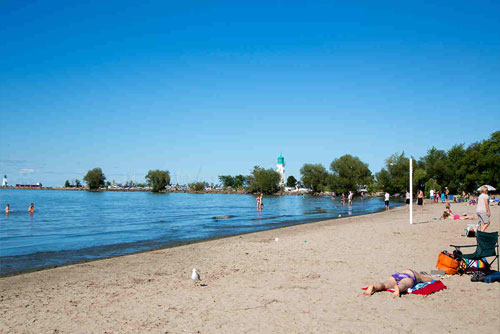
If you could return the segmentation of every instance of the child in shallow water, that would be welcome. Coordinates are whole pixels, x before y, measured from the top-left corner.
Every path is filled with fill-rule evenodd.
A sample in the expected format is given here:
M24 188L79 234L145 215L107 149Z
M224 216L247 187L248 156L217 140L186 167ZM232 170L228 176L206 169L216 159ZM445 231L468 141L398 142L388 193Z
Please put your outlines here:
M390 276L385 282L381 282L369 285L365 291L365 295L371 295L376 292L380 291L384 291L390 289L394 289L393 296L398 297L408 289L414 287L417 283L428 282L433 280L431 277L425 276L414 271L415 270L407 269L396 273Z

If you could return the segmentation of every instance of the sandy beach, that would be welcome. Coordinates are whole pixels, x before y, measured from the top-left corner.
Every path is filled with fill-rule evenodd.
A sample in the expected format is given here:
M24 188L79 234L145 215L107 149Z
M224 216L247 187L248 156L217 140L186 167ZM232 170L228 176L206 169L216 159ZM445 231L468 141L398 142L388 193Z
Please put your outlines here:
M301 225L109 259L29 273L0 279L0 333L340 333L499 333L500 285L470 282L470 276L452 276L441 280L449 289L428 296L406 295L396 299L388 292L378 293L370 297L363 295L361 288L386 277L396 271L407 268L429 272L434 269L439 251L452 250L449 244L473 244L476 240L462 236L468 221L434 220L443 212L444 204L424 205L424 212L415 212L413 225L409 224L408 215L403 207L386 212ZM492 223L487 231L498 231L500 226L500 208L496 205L492 210ZM451 208L457 213L475 214L475 207L454 203ZM193 284L190 278L192 267L200 271L203 284Z

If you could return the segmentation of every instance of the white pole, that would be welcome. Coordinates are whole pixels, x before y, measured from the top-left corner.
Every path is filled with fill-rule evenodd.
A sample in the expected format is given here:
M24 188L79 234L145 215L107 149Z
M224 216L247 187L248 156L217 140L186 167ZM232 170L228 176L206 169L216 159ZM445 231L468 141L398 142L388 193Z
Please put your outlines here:
M410 200L409 210L410 220L410 224L414 223L413 222L412 215L413 194L413 189L412 164L412 158L410 158L409 163L410 164L409 169L409 176Z

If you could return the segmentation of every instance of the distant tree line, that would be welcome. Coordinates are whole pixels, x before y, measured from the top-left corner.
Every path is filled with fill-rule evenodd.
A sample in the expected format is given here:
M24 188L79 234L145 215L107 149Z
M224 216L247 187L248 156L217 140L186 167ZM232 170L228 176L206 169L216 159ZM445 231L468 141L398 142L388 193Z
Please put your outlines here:
M169 171L159 170L150 170L145 177L147 184L153 192L158 192L166 190L166 186L170 184L170 176ZM89 190L93 191L98 190L102 188L111 186L111 182L107 181L105 176L101 169L102 168L93 168L95 169L89 170L83 179L86 183ZM127 181L125 185L127 187L142 187L146 184L136 183L132 181ZM65 184L66 188L69 184L68 179Z
M246 176L240 175L233 176L229 175L220 175L219 180L225 189L230 188L236 190L244 190L250 193L256 193L273 194L280 191L280 174L272 169L265 169L259 166L254 166L251 174Z
M74 183L70 183L70 181L68 180L65 181L64 187L67 188L81 188L82 186L81 181L77 179L73 181L75 182Z
M492 134L489 139L474 143L465 148L463 144L454 145L449 151L440 150L432 147L425 156L418 159L413 158L413 180L414 191L422 188L428 195L430 188L440 191L446 187L453 193L458 193L462 191L472 192L483 184L488 184L500 190L500 130ZM287 187L305 186L315 193L328 191L339 193L353 191L355 192L365 186L369 192L384 191L391 193L404 193L409 184L409 159L403 152L393 154L385 160L385 167L373 175L367 164L361 161L358 157L347 154L333 160L330 165L328 170L321 164L305 163L300 170L301 178L299 182L294 176L289 176L286 183ZM220 175L219 180L225 189L241 190L251 193L273 194L280 191L280 174L273 169L266 169L256 165L249 175ZM145 177L148 186L155 192L165 191L166 187L170 184L170 172L165 170L150 170ZM100 168L95 168L87 172L83 179L91 191L110 185ZM195 182L188 185L190 190L197 191L203 191L209 184L205 182ZM80 180L75 180L74 186L67 180L64 187L81 187ZM138 186L139 184L129 181L127 186Z
M480 185L487 184L500 189L500 131L496 131L489 139L480 142L474 143L465 148L463 144L457 144L447 151L431 148L424 157L417 159L413 158L413 184L414 190L423 189L427 195L431 189L440 191L447 186L452 193L467 192L474 192ZM387 191L391 193L404 193L409 187L409 158L402 152L393 154L385 160L385 166L373 176L367 165L357 158L350 155L345 155L332 161L329 172L320 164L304 164L300 171L303 184L314 192L329 191L341 192L356 191L366 185L369 191Z
M489 139L474 143L465 148L463 144L455 145L447 151L431 148L423 158L413 160L413 188L424 190L427 195L431 189L441 191L447 186L451 193L468 192L474 192L480 185L488 184L498 189L500 188L500 130L492 134ZM403 153L395 154L386 159L384 168L375 175L376 182L375 186L379 189L386 189L390 192L403 192L409 185L409 159Z

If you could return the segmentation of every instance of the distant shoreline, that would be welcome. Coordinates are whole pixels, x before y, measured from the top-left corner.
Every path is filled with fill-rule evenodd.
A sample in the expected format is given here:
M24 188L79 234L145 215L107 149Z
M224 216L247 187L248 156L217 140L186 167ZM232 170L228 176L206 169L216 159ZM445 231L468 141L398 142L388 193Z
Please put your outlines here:
M247 195L251 195L253 194L243 191L219 190L205 191L177 190L170 190L166 191L160 192L161 194L172 193L179 193L202 194L232 194ZM0 189L25 190L52 190L75 191L89 191L88 189L83 187L79 188L73 187L69 188L65 187L51 187L33 188L11 187L0 187ZM307 195L317 197L331 196L331 193L317 193L317 194L298 192L286 192L282 191L269 196L298 196ZM141 189L100 189L94 192L106 191L113 192L152 192L151 190ZM379 197L383 196L383 193L374 193L370 194L365 194L365 197Z

